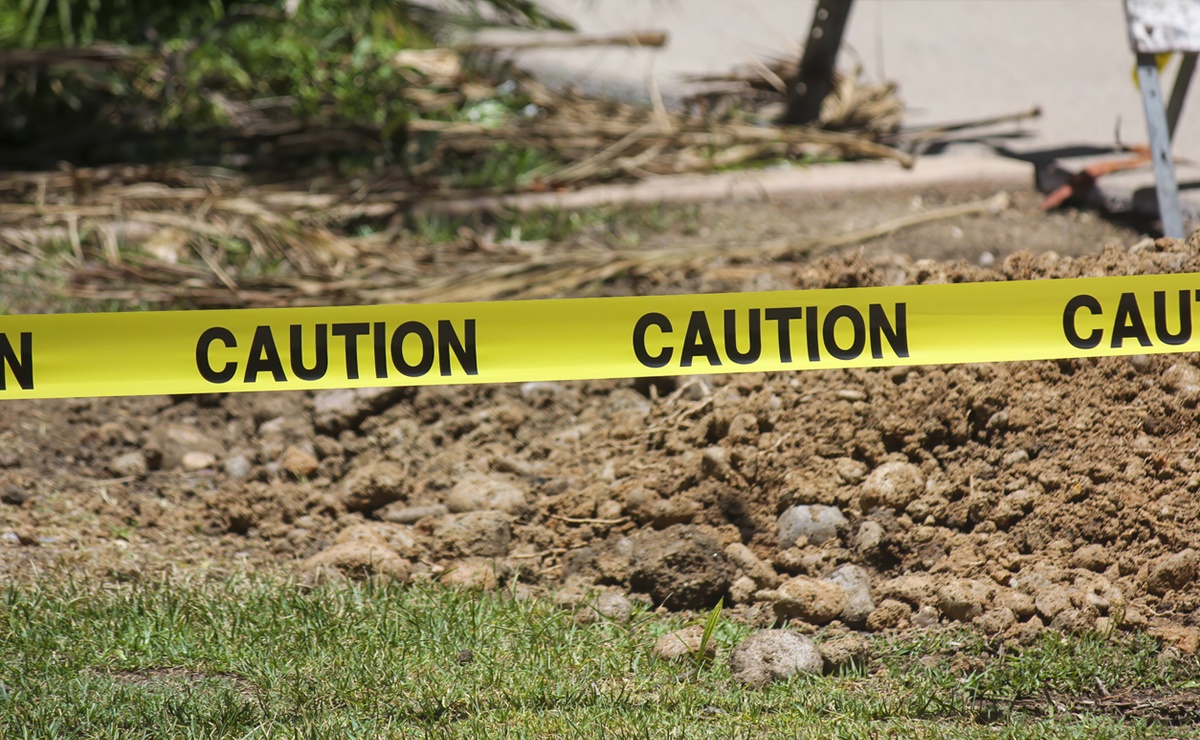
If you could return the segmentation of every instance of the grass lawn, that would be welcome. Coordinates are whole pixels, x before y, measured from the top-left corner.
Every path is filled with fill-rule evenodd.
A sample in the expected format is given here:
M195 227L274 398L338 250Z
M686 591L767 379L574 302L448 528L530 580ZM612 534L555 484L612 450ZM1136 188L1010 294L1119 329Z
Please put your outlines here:
M222 582L14 586L0 592L0 737L689 737L1178 737L1194 735L1200 668L1195 658L1160 662L1158 642L1146 636L1065 637L1051 633L1028 647L1007 649L965 630L936 630L902 638L875 638L871 665L850 675L800 678L759 691L743 689L729 677L728 653L749 631L725 620L715 630L719 658L710 664L656 662L650 651L656 637L681 623L652 612L636 612L631 624L577 624L572 614L543 601L457 591L435 586L345 586L306 590L282 581L239 578Z

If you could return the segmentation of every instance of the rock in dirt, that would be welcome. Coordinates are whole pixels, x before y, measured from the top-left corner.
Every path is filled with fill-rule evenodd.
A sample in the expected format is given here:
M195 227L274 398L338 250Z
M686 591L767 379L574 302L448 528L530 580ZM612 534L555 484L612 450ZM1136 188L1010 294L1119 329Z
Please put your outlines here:
M760 589L753 579L747 576L743 575L735 579L730 587L729 594L731 602L735 604L751 604L755 602L757 593Z
M498 585L508 574L508 568L496 560L485 558L472 557L459 560L445 570L438 579L439 583L455 588L484 591L494 591Z
M132 451L118 456L109 462L108 469L111 474L118 477L129 477L140 478L146 475L148 469L148 465L145 455L140 451Z
M852 564L843 564L824 578L841 588L846 595L846 604L840 616L841 620L851 625L862 626L876 608L871 593L869 575L865 568Z
M319 462L311 451L298 446L293 445L287 447L282 454L279 461L280 467L291 476L298 479L305 479L311 477L319 467Z
M1194 627L1169 624L1159 624L1149 630L1149 634L1160 639L1164 645L1173 647L1186 655L1195 655L1200 647L1200 630Z
M938 612L932 605L925 605L918 609L915 615L912 616L911 621L914 626L920 628L927 628L935 626L939 623L939 617Z
M1041 585L1034 598L1034 604L1037 612L1047 621L1052 620L1061 612L1072 607L1072 603L1066 588L1058 584L1047 583Z
M1103 572L1113 563L1112 558L1107 552L1103 545L1097 544L1089 544L1075 551L1071 556L1069 563L1072 568L1082 568L1096 572Z
M414 507L392 504L374 512L380 520L400 524L412 524L427 517L442 517L448 513L447 507L441 503L427 506L418 506Z
M973 625L987 635L998 635L1004 633L1016 624L1017 618L1012 609L1004 607L990 609L974 619Z
M1146 588L1150 593L1160 596L1164 595L1170 591L1182 589L1195 579L1197 572L1197 565L1200 560L1200 555L1194 550L1189 548L1163 559L1154 565L1147 580Z
M701 509L700 504L685 496L675 496L669 499L663 499L648 489L638 487L627 492L624 497L624 509L638 524L648 524L657 529L664 529L675 524L687 524L692 522Z
M904 602L915 607L934 603L936 599L937 585L934 577L928 573L916 572L896 577L880 584L879 593L883 599L893 599Z
M700 652L703 633L703 627L699 625L694 625L664 635L658 639L653 650L654 656L663 661L673 661L694 656L701 657ZM715 656L716 648L715 644L711 639L705 649L704 658L711 658Z
M438 524L433 534L441 549L452 555L467 556L500 557L507 555L512 536L511 525L508 516L499 511L478 511L449 516Z
M770 564L760 559L747 547L741 543L733 543L725 547L725 554L735 566L739 569L759 588L774 588L780 582L780 578Z
M786 680L798 674L819 674L823 671L824 660L819 650L810 638L790 631L777 629L760 631L750 637L735 648L730 659L730 665L733 678L743 685L751 687L762 687L779 680Z
M845 591L837 584L805 576L796 576L784 582L774 591L760 591L756 597L760 600L773 602L777 617L781 619L797 619L816 625L823 625L839 617L846 608L848 601Z
M1082 634L1094 630L1099 616L1098 611L1090 605L1085 604L1084 606L1077 608L1072 607L1059 612L1051 622L1051 628L1064 632L1076 634Z
M348 511L358 511L369 512L401 499L404 495L408 478L401 466L392 461L378 461L364 465L350 473L343 484L342 503Z
M215 465L216 459L213 454L206 452L193 450L184 454L181 459L181 466L184 470L194 472L210 468Z
M867 628L873 631L878 631L901 628L908 625L913 609L906 603L891 599L884 599L867 619Z
M876 507L885 507L900 511L925 492L925 478L920 468L911 463L894 461L885 463L874 469L863 483L861 489L861 507L864 513Z
M821 643L818 647L824 663L824 674L839 674L850 672L860 671L866 666L870 656L870 642L860 635L851 633Z
M616 591L604 591L592 598L586 601L578 612L576 618L581 623L591 623L601 621L609 621L621 624L627 623L632 618L633 604L625 595Z
M16 485L6 485L0 493L0 502L13 506L20 506L30 499L30 494L24 489Z
M244 455L239 454L226 459L224 463L224 469L227 476L233 480L243 480L249 476L253 466L249 459Z
M218 442L210 438L192 426L181 424L167 424L158 428L148 435L148 441L142 450L148 461L156 461L159 468L166 470L178 469L184 465L184 457L190 453L201 453L209 455L214 460L224 454L224 447Z
M1182 396L1194 396L1200 393L1200 369L1186 362L1177 362L1169 367L1163 374L1162 383L1166 388Z
M940 587L937 593L937 604L942 614L951 619L962 622L969 622L982 614L985 610L996 588L980 581L969 579L956 579Z
M459 513L482 510L495 510L516 516L526 514L530 510L526 490L511 480L503 476L472 473L461 478L448 493L445 500L445 506L452 513Z
M408 579L410 572L410 563L382 543L365 540L353 540L336 544L316 554L304 561L302 568L314 582L321 582L331 577L341 576L356 579L361 579L377 575L386 576L402 582Z
M734 569L721 549L717 532L714 528L700 525L675 525L662 530L644 530L634 535L629 571L630 586L636 591L649 594L655 602L676 610L709 608L727 593L732 581Z
M872 520L865 520L860 524L854 540L854 548L860 555L868 556L874 553L879 547L883 540L884 530L881 524Z
M360 388L319 391L314 395L313 404L314 424L318 431L334 435L344 429L355 428L367 416L391 405L405 394L406 390L402 388Z
M837 538L840 529L846 526L848 521L841 511L835 507L817 504L791 506L778 519L778 546L781 551L792 547L801 536L805 536L810 544L820 544L828 540Z

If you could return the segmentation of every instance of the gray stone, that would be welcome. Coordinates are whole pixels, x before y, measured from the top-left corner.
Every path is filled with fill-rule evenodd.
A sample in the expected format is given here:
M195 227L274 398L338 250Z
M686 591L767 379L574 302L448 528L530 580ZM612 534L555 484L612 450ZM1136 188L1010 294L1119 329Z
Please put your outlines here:
M876 607L871 594L869 573L863 567L852 564L843 564L829 574L825 579L841 587L847 598L846 605L841 614L842 621L855 626L862 626Z
M144 454L138 450L120 455L109 462L108 469L114 475L120 477L141 477L147 475L148 465Z
M442 517L448 513L447 506L440 504L413 507L391 504L377 511L376 516L383 521L401 524L412 524L426 517Z
M730 659L730 665L733 678L742 684L751 687L762 687L779 680L786 680L798 674L820 674L824 666L824 659L812 640L805 636L786 630L765 630L754 634L735 648Z
M244 480L250 473L252 468L252 464L246 456L241 454L230 457L224 461L224 468L227 476L233 480Z
M840 510L835 507L817 504L791 506L778 518L778 546L781 551L793 546L802 535L812 544L819 544L837 537L839 529L847 525L847 520Z
M313 403L314 423L318 431L335 435L343 429L354 428L367 416L392 404L407 391L403 388L361 388L318 391L314 396Z

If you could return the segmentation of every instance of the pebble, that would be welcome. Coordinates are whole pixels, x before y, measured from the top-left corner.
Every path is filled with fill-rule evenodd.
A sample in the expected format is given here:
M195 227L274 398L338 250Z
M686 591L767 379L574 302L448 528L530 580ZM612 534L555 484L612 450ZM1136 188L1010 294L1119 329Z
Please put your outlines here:
M145 455L140 451L132 451L118 456L111 460L107 466L110 473L118 477L134 477L139 478L145 476L148 470L148 465Z
M148 441L143 450L148 461L152 458L149 452L153 452L160 468L168 470L184 467L184 458L193 453L209 454L214 460L225 453L221 444L205 435L190 425L180 424L168 424L154 430L148 437Z
M664 661L674 661L693 656L699 656L703 633L703 627L699 625L695 625L665 634L657 640L653 650L655 657ZM704 658L711 658L715 656L716 650L715 642L711 640L705 647Z
M620 624L628 623L632 617L633 609L632 602L622 593L615 591L604 591L586 605L580 614L586 614L591 621L597 621L601 619Z
M894 461L882 464L869 475L862 485L862 508L865 512L876 506L885 507L900 511L917 498L925 491L925 478L919 467L911 463Z
M783 550L792 547L801 536L805 536L810 544L819 544L837 537L839 530L847 525L847 519L837 507L816 504L791 506L778 519L778 549Z
M1163 373L1162 382L1166 388L1180 395L1192 395L1200 393L1200 369L1186 362L1179 362L1172 365Z
M377 511L375 516L384 521L400 524L412 524L427 517L442 517L448 513L447 507L442 504L412 507L408 506L399 506L392 504Z
M759 587L752 578L744 575L735 579L731 585L729 591L731 601L735 604L750 604L754 602Z
M907 624L912 614L912 609L908 604L892 599L884 599L867 619L867 628L873 631L901 628Z
M401 397L407 390L398 388L376 388L342 389L319 391L314 394L313 403L314 424L318 430L327 433L336 434L344 429L356 427L368 415L385 407Z
M882 542L884 534L884 530L881 524L872 520L865 520L860 525L854 543L855 550L861 555L866 555L872 553L877 550Z
M228 458L224 463L224 469L228 477L233 480L243 480L248 477L252 469L252 465L249 459L244 455L239 454Z
M839 617L846 608L848 601L845 591L837 584L805 576L796 576L784 582L775 591L765 590L758 593L757 598L773 602L777 616L781 619L798 619L816 625L823 625Z
M912 618L913 625L918 627L925 628L936 626L939 621L938 611L929 605L923 605Z
M319 467L319 462L311 451L293 445L286 448L282 454L279 461L281 468L295 478L304 479L311 477Z
M995 589L983 582L970 579L957 579L939 588L937 595L937 602L941 613L950 619L962 622L969 622L983 613Z
M212 467L216 461L216 457L212 454L207 452L196 450L185 452L181 459L181 465L184 470L195 472Z
M852 564L845 564L840 566L824 578L826 580L838 586L845 592L847 600L840 617L846 623L857 626L864 624L876 607L871 594L869 573L863 567Z
M734 649L730 661L731 672L734 679L743 685L751 687L763 687L775 681L786 680L798 674L820 674L824 668L824 659L816 646L810 638L791 631L774 629L760 631L749 637Z

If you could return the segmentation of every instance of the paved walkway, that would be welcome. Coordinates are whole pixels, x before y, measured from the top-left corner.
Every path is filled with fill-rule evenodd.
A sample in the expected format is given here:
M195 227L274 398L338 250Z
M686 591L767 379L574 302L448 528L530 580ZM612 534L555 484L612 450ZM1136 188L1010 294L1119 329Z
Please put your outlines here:
M1144 120L1137 91L1132 82L1133 57L1126 41L1122 0L856 0L841 64L861 63L867 74L896 80L909 110L908 123L940 123L1019 111L1039 105L1044 117L1024 126L1032 136L1011 145L1020 152L1076 144L1099 146L1111 144L1119 122L1123 142L1145 141ZM598 49L526 53L524 61L539 71L579 82L585 87L645 95L652 74L667 97L677 97L687 92L679 77L687 73L723 71L756 55L793 49L806 35L815 0L551 0L549 4L577 22L581 30L597 32L656 28L670 31L669 46L661 51ZM1181 121L1175 153L1200 160L1200 87L1197 83Z

